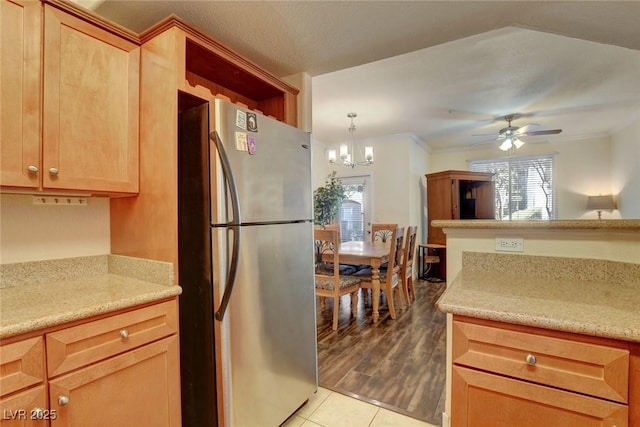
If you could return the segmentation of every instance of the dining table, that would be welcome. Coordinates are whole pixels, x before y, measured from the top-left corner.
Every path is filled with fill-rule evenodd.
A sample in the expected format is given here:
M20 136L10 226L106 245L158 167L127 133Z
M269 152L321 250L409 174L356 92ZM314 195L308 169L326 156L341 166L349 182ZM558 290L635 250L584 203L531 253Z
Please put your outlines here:
M372 319L375 324L379 318L380 277L380 266L389 260L390 243L377 241L373 242L367 241L347 241L341 243L339 249L339 263L350 264L369 265L372 269L372 304L373 308L372 315Z

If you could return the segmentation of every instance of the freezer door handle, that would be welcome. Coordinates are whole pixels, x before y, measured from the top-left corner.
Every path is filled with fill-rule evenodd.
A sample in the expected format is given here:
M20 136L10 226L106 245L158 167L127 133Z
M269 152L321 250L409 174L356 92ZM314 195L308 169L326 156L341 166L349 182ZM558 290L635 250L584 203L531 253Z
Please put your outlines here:
M220 159L223 173L226 179L230 194L232 213L232 219L227 225L227 229L231 229L233 233L233 241L230 265L224 292L219 308L215 313L215 320L222 321L231 297L237 273L238 261L240 249L240 229L239 224L241 223L239 199L234 177L223 144L216 130L210 134L210 138L216 146Z

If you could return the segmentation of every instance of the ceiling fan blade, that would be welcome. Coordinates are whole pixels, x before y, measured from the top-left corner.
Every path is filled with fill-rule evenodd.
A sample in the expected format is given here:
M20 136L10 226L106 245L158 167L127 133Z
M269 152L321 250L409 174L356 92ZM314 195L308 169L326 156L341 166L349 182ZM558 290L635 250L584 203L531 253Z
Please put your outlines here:
M519 134L519 135L524 136L532 136L543 135L558 134L562 132L562 129L555 129L551 130L532 131Z
M517 135L521 135L527 133L531 127L539 127L540 125L541 124L534 123L530 123L528 124L523 126L519 128L518 129L516 132Z

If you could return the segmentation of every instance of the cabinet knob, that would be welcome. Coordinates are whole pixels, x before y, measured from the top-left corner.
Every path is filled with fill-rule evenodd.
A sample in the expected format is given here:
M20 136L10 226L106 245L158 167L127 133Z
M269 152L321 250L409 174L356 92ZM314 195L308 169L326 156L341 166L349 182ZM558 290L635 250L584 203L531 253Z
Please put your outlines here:
M32 174L34 174L38 173L39 170L37 166L31 165L27 167L28 172Z
M32 418L37 420L41 420L43 419L45 414L45 410L42 408L37 407L32 410L31 410L30 414Z
M68 405L70 401L70 397L65 395L61 395L58 399L58 403L60 406L64 406Z
M50 175L58 175L59 171L58 168L53 167L52 166L49 170Z
M120 331L120 336L124 339L125 339L129 337L129 331L126 329L124 329Z
M527 354L525 358L525 361L528 365L532 366L536 364L537 363L537 359L534 355L530 354Z

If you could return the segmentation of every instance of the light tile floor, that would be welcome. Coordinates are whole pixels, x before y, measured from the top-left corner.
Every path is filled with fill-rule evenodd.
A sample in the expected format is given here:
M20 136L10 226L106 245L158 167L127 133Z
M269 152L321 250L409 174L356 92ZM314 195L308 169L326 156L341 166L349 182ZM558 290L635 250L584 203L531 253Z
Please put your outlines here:
M371 404L320 387L316 393L310 398L308 402L283 424L282 427L436 427L431 424L411 418Z

